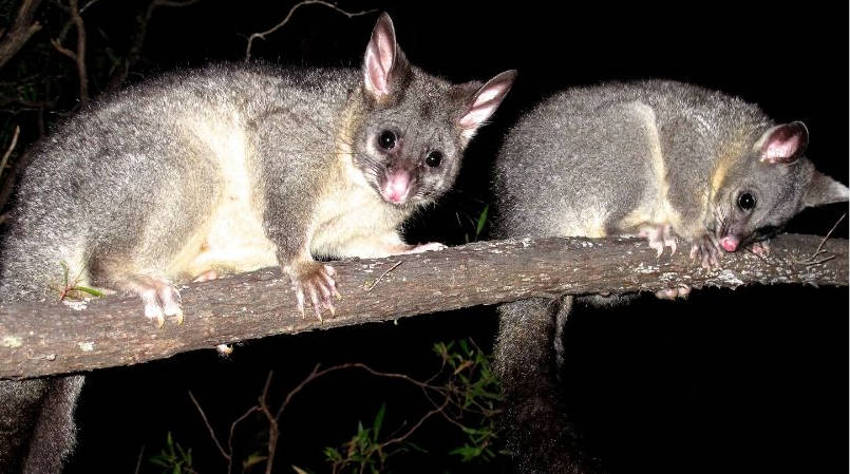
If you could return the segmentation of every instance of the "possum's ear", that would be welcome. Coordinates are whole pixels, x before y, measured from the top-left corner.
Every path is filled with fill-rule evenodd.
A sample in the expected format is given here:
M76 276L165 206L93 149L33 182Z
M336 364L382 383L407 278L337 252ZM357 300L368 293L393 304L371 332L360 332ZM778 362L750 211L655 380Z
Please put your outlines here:
M472 138L478 128L493 114L507 94L512 86L517 74L516 70L511 70L500 73L489 81L472 94L466 110L460 118L458 123L461 128L464 139L468 140Z
M823 205L840 202L846 202L850 196L850 189L836 180L815 170L812 178L805 192L803 199L803 207L810 207Z
M366 92L379 102L391 94L397 91L403 78L409 67L402 51L398 48L393 23L388 14L382 13L373 30L370 41L367 46L363 64L364 84Z
M790 123L776 126L766 131L756 143L757 152L760 152L760 161L772 164L780 163L785 164L792 163L802 156L806 149L808 142L808 131L803 122L797 121Z

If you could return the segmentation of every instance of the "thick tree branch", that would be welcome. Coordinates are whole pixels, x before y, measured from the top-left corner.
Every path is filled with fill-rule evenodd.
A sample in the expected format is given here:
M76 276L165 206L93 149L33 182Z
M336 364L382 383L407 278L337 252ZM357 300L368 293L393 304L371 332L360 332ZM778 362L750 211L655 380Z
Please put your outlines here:
M814 236L785 235L773 240L771 254L767 259L744 251L724 256L720 269L706 270L691 262L683 251L672 257L666 254L659 258L643 241L623 239L598 240L553 238L536 240L481 242L437 252L370 260L353 259L334 263L343 299L337 303L336 316L320 321L299 316L290 284L277 269L268 269L213 281L188 285L181 290L186 322L181 326L169 324L159 330L142 316L142 304L136 297L113 297L81 304L76 310L60 303L0 306L0 378L30 377L133 364L164 358L182 352L268 336L395 319L413 315L517 300L537 295L612 293L651 291L683 285L730 287L755 283L765 284L792 283L848 286L848 240L841 239L828 240L817 252L823 238Z

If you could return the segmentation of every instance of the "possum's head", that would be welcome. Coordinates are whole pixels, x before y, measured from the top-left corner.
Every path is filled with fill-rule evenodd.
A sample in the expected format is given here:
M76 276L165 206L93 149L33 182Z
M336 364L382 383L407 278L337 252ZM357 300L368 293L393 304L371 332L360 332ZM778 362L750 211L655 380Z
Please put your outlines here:
M495 111L509 90L516 75L514 71L503 72L484 84L479 83L451 84L411 66L397 45L392 20L384 13L377 22L366 50L363 68L362 101L357 119L350 133L353 162L369 184L385 201L397 206L411 206L430 202L451 188L459 170L463 150L476 131Z
M815 170L813 165L804 155L808 140L808 132L803 122L794 122L775 126L754 137L755 141L723 174L721 183L716 183L710 218L714 225L715 234L721 247L728 252L736 251L740 246L768 238L779 231L792 217L806 207L823 205L848 200L848 187Z

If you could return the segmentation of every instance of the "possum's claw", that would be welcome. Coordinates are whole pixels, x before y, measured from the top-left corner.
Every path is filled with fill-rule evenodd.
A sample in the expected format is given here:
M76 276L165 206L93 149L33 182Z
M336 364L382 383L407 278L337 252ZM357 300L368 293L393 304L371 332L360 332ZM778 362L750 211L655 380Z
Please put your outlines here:
M675 254L677 247L677 239L670 225L659 224L659 225L644 226L639 232L639 236L647 239L649 247L657 251L657 258L662 255L665 247L670 247L671 251L671 255Z
M336 283L334 279L335 271L332 266L313 261L309 261L293 265L287 268L296 297L298 311L305 317L304 301L306 295L311 303L318 320L323 321L322 314L323 309L328 310L332 316L336 314L332 298L342 298L336 288Z
M163 327L166 316L173 316L178 326L183 324L184 316L181 305L181 298L177 289L164 279L147 278L141 281L134 282L131 287L142 299L144 306L144 315L155 323L157 327Z
M691 260L698 260L703 268L710 269L719 266L719 260L721 256L719 245L716 241L707 235L694 240L690 253Z

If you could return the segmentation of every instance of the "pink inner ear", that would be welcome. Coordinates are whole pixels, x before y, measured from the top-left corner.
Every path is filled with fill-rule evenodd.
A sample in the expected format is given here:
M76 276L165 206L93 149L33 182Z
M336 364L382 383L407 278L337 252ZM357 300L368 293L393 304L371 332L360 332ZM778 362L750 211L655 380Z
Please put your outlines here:
M366 65L366 75L367 87L376 95L384 95L389 93L390 72L393 65L395 53L395 46L394 39L391 34L381 30L377 30L367 49L365 61Z
M800 145L800 137L796 135L791 135L786 138L774 136L769 141L763 151L762 160L774 163L786 163L794 160L795 156Z
M507 89L507 84L499 83L501 84L495 84L479 92L469 111L460 119L459 123L462 128L473 129L478 127L491 116L500 103Z

